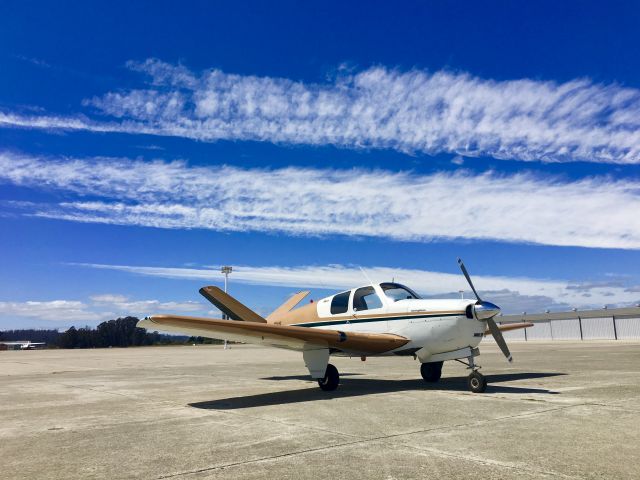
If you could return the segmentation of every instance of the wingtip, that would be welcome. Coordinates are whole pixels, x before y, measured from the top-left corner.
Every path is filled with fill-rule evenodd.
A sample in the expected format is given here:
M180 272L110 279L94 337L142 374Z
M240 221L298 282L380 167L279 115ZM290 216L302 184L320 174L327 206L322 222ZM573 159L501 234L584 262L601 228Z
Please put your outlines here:
M136 325L137 328L146 328L152 324L153 324L153 321L152 316L145 316L145 317L137 322Z

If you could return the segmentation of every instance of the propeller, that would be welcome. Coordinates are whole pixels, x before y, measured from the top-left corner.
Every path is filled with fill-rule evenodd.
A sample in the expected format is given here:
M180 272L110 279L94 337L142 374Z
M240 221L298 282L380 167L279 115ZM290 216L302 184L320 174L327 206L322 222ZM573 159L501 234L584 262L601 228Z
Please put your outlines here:
M502 334L494 319L494 317L500 313L500 308L496 305L490 302L483 301L480 297L476 290L465 266L462 260L459 258L457 260L462 272L473 292L477 300L476 304L474 306L474 312L477 319L481 321L486 321L491 332L496 342L509 362L512 362L512 357Z

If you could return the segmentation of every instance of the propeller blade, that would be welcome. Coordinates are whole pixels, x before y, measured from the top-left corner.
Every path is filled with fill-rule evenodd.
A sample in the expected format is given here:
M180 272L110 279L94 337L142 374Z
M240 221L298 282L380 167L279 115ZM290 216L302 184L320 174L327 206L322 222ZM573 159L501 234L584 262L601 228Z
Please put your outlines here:
M458 258L457 260L460 267L465 277L478 301L482 301L475 288L461 258Z
M512 362L512 357L503 336L501 331L492 316L486 320L493 337L503 353L509 362Z
M503 353L509 362L512 362L512 357L501 331L494 320L494 316L498 314L500 310L497 306L489 302L483 302L477 292L467 271L461 258L458 258L458 263L465 277L478 301L474 307L477 318L482 321L486 321L493 337Z

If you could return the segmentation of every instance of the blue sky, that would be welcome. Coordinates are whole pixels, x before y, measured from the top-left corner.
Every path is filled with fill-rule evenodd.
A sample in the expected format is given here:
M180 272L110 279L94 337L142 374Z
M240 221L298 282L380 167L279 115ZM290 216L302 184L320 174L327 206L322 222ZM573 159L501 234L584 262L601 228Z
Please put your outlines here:
M196 291L202 284L220 284L219 265L232 264L231 292L264 314L297 289L310 288L315 298L365 282L358 266L380 281L394 277L427 296L453 295L467 286L454 261L463 256L480 290L509 312L640 303L640 96L639 5L635 2L488 2L319 2L224 2L74 3L2 2L0 14L0 328L90 326L118 315L167 312L216 315Z

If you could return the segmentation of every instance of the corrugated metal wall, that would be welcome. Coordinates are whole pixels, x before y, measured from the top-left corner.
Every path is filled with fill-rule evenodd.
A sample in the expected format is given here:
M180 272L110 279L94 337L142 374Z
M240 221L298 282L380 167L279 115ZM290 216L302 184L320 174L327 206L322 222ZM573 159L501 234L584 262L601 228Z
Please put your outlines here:
M563 340L580 339L580 323L578 319L572 320L558 320L550 322L551 328L553 335L553 339Z
M525 330L523 329L518 329L520 330L515 330L502 333L506 341L522 341L526 340L525 337ZM485 338L494 338L489 336Z
M552 331L550 326L550 322L542 322L540 323L535 323L534 326L527 329L527 340L552 340Z
M615 318L615 325L613 317L604 317L602 318L590 318L546 321L534 323L534 326L526 329L516 330L504 333L504 337L508 341L564 340L611 340L640 339L640 318ZM484 341L493 341L492 336L487 336Z
M617 331L618 339L636 339L640 338L640 318L624 318L620 319L616 319L616 327Z
M608 318L594 318L582 319L583 333L583 337L585 340L608 339L615 339L613 323L613 317Z

